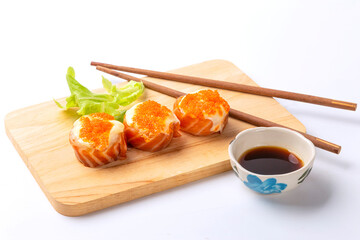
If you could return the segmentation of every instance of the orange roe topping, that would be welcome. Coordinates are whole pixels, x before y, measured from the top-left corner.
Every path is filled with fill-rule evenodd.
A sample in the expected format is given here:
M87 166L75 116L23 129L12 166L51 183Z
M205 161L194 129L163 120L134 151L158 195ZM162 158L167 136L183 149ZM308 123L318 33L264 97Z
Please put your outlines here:
M132 119L139 129L144 135L144 137L149 139L160 133L164 132L166 127L165 120L170 116L171 112L167 107L160 104L152 100L148 100L138 105L135 110L135 113Z
M191 117L202 119L205 119L204 114L210 115L214 115L217 113L222 116L224 111L229 113L230 107L226 100L224 100L216 90L200 90L199 92L188 94L184 96L180 103L180 108L186 113L191 115Z
M114 116L111 115L103 112L99 112L97 113L93 113L89 115L89 116L93 118L97 118L105 120L114 120Z
M94 113L87 116L80 117L80 121L82 122L82 128L80 129L80 133L79 137L84 141L90 143L91 146L101 151L105 150L108 146L109 142L109 134L114 124L108 121L110 120L114 120L114 117L106 113Z

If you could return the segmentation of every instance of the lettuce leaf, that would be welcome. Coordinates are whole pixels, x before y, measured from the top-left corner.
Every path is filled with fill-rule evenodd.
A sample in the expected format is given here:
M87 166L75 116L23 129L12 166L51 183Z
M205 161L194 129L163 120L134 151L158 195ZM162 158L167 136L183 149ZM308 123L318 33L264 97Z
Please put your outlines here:
M80 115L85 115L97 112L104 112L114 116L118 120L122 122L125 114L126 110L119 110L119 106L126 106L134 102L137 98L141 96L144 90L144 86L142 82L131 81L122 88L118 88L114 85L106 78L102 77L102 82L103 86L109 94L104 94L94 93L79 83L75 78L75 72L73 68L69 67L67 71L66 78L71 94L70 96L66 98L66 106L64 107L58 102L54 100L58 107L67 109L72 108L78 108L77 113Z

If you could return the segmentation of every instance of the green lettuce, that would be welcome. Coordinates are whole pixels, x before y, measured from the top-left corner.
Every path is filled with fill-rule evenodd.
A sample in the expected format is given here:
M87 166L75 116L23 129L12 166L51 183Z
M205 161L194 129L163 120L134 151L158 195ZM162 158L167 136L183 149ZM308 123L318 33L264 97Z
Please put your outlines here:
M66 98L66 106L64 107L58 102L54 100L57 105L61 108L65 108L67 109L76 107L78 108L77 113L80 115L85 115L97 112L104 112L114 116L116 120L122 121L125 114L126 110L119 110L120 106L126 106L130 104L134 101L141 96L144 90L144 86L142 82L131 81L122 88L118 88L114 85L106 78L102 77L102 83L108 94L104 94L94 93L79 83L75 78L75 72L73 68L69 67L67 71L66 78L71 94L70 96Z

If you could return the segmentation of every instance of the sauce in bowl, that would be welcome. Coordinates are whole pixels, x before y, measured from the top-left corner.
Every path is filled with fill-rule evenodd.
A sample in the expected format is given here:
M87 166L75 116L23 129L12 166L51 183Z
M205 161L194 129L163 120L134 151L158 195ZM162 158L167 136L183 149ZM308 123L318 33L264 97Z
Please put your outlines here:
M262 146L250 149L245 152L239 157L238 161L240 165L249 171L256 173L265 175L282 174L288 173L300 169L304 165L303 161L293 153L286 149L281 147L271 146Z

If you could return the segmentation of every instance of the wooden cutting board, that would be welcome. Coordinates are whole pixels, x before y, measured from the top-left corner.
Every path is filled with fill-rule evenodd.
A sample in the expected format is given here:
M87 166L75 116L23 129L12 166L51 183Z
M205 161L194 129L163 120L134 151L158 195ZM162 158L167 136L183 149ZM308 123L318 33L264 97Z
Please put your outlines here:
M230 118L224 132L205 137L196 137L185 133L179 138L174 139L167 148L159 152L151 153L129 148L126 161L112 167L96 169L87 168L78 162L69 143L68 136L73 123L78 117L72 110L65 111L58 108L52 100L9 113L5 119L5 127L9 137L30 171L55 209L60 213L67 216L78 216L171 188L229 170L230 166L227 150L229 142L241 131L254 126ZM305 132L305 127L273 98L252 95L223 90L219 90L221 95L228 101L231 107L278 123ZM212 60L170 71L174 73L203 77L252 85L256 85L247 75L230 62L222 60ZM140 101L151 99L167 106L171 109L175 99L147 89ZM158 83L185 92L191 92L204 87L151 78L146 78ZM60 103L65 103L65 99L59 99Z

